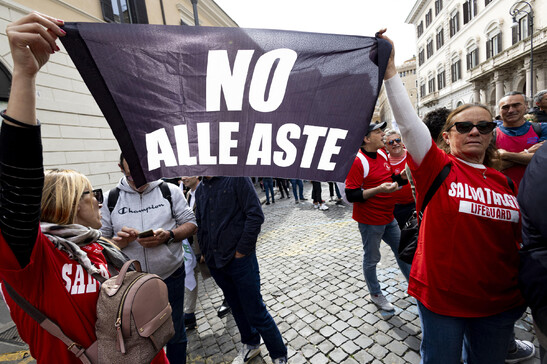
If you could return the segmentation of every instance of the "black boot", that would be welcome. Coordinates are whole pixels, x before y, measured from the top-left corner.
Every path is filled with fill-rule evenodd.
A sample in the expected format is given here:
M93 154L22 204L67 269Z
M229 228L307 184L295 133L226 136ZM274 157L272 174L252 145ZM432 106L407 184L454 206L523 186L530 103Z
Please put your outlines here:
M218 317L222 318L223 317L227 315L227 314L231 312L231 309L226 299L224 299L223 302L217 312Z

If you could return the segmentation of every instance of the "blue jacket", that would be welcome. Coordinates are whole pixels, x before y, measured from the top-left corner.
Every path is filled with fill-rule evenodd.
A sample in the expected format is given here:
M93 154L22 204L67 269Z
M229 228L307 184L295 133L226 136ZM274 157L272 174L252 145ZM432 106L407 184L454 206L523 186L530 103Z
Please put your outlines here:
M214 177L210 179L204 178L195 192L196 204L196 220L198 224L198 243L208 265L217 268L222 268L232 260L236 252L246 255L255 251L257 240L264 217L258 195L249 177Z

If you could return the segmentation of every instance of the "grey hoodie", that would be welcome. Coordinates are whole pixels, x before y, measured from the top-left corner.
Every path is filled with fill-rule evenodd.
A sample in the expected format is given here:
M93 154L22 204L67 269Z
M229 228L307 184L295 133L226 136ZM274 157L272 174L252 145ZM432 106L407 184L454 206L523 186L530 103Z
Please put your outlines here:
M107 205L109 191L106 193L101 211L102 226L100 230L105 238L113 238L124 226L134 228L140 231L151 229L157 229L172 230L186 222L196 223L194 214L188 206L181 190L175 185L167 183L171 192L175 220L173 217L169 201L164 198L159 187L161 180L151 182L143 192L139 193L130 187L124 176L117 186L120 190L118 200L111 214ZM132 259L137 259L141 264L143 271L156 274L165 279L177 270L184 263L182 242L180 241L169 244L165 244L152 248L144 248L137 241L133 241L122 251Z

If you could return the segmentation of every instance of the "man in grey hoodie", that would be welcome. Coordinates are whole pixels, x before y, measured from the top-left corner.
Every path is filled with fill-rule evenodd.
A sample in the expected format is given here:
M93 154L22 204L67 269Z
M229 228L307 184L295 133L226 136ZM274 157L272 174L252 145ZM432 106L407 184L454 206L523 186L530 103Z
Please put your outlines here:
M184 256L182 241L195 233L197 229L195 218L191 209L189 208L182 192L177 186L167 183L161 187L164 182L160 180L152 182L137 188L134 182L128 165L122 154L119 166L124 175L121 179L117 187L107 192L104 199L109 202L102 205L101 212L102 227L101 231L104 237L110 238L132 259L137 259L141 264L143 271L159 275L165 282L168 288L169 300L173 310L172 315L176 335L167 343L167 357L171 363L186 363L186 337L184 323L184 285L185 277ZM169 191L171 200L164 198L166 185ZM111 204L110 194L118 194L117 199Z

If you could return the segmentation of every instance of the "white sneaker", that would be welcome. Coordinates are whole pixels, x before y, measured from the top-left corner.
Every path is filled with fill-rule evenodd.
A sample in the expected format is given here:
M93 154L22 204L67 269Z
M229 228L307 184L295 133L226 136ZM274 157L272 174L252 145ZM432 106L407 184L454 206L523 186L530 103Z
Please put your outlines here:
M535 354L535 348L533 344L529 341L519 340L515 339L515 349L512 351L507 353L506 360L505 358L505 363L517 363L529 358L533 357Z
M252 359L253 358L260 354L260 345L253 346L245 344L243 344L238 354L234 359L232 363L233 364L242 364L246 363Z
M395 309L393 305L389 302L383 294L379 294L377 295L371 295L371 298L372 302L382 310L387 311L394 311Z
M314 207L315 209L319 208L319 204L315 204L314 202Z
M325 204L321 204L319 207L319 209L324 211L329 209L330 208L326 205Z
M287 364L288 362L287 358L285 357L280 357L282 358L277 358L273 360L273 364Z

